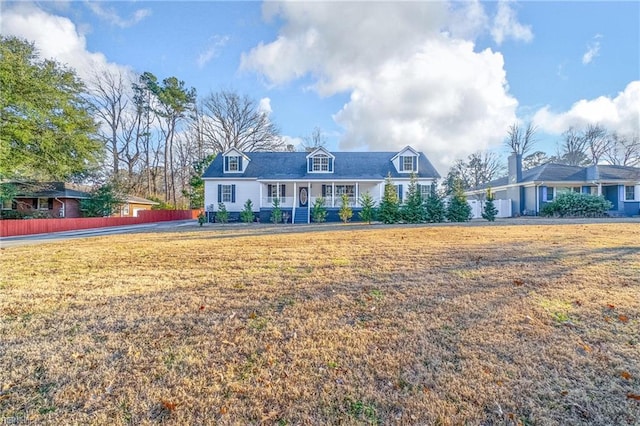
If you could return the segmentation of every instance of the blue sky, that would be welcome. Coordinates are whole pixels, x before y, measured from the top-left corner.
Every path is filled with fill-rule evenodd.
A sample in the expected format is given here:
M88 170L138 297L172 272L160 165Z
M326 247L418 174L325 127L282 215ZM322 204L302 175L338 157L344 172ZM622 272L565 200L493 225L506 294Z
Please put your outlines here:
M620 133L638 133L640 126L640 2L514 2L290 2L286 3L141 1L93 2L2 2L1 32L33 40L44 56L53 57L75 68L86 79L92 70L104 68L151 72L160 78L175 76L196 88L199 96L229 88L263 103L288 140L297 143L317 126L321 127L332 150L395 150L409 144L427 153L442 174L453 161L478 150L490 149L503 153L502 143L509 123L533 121L539 128L539 148L551 153L562 132L571 126L578 128L597 122Z

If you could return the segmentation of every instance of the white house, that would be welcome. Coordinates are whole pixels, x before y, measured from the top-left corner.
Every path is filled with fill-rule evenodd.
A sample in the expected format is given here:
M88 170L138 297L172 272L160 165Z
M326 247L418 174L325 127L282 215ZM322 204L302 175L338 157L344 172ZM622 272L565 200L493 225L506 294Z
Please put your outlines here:
M383 197L385 178L389 176L396 187L401 201L405 199L411 173L415 174L421 189L426 194L435 180L441 177L424 154L408 146L398 152L330 152L321 147L311 152L243 152L233 149L218 155L203 175L205 190L205 207L211 222L220 203L224 204L232 219L237 219L248 198L252 201L254 213L258 221L269 222L274 199L278 199L285 218L292 223L311 223L310 208L318 197L324 198L328 214L327 221L337 221L342 194L347 194L354 213L353 219L357 221L357 213L360 209L360 196L368 191L377 204Z

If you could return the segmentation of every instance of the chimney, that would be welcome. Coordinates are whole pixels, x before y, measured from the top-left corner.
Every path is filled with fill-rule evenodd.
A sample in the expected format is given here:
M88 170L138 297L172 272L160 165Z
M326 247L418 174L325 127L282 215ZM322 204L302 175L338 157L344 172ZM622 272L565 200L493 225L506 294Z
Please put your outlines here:
M522 155L513 153L508 158L508 183L511 184L517 183L522 181Z

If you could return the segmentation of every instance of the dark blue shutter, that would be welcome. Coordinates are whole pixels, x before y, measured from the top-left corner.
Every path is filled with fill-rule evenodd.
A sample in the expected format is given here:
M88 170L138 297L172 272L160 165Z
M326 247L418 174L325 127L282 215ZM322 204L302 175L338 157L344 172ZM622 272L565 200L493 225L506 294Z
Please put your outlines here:
M322 196L323 198L326 197L326 185L323 184L322 187Z
M328 160L328 170L329 172L333 172L333 160L334 159L330 158Z
M234 184L232 185L231 186L231 202L234 203L236 202L236 185Z
M313 158L311 157L309 158L308 159L308 172L314 171L313 170Z
M229 158L225 156L224 159L224 170L225 172L229 170Z
M218 203L221 203L222 201L222 185L219 184L218 187Z
M241 156L239 157L238 158L238 170L241 171L243 170L243 157Z
M268 184L268 197L272 197L272 185L270 184Z
M284 184L281 185L280 197L283 198L286 196L286 190L285 192L286 185Z
M398 186L398 198L400 203L402 203L403 199L403 185L401 184L399 185Z

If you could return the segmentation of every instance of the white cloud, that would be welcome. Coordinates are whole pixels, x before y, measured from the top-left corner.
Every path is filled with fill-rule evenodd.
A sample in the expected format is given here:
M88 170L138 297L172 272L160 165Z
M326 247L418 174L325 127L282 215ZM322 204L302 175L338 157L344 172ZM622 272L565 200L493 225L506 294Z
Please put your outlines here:
M455 159L489 146L501 144L508 125L515 120L516 99L509 95L502 55L488 50L477 53L473 42L455 38L487 31L487 19L480 3L475 2L452 9L442 2L390 2L378 3L295 2L291 3L267 3L263 9L267 18L276 16L284 22L277 39L270 43L262 43L243 55L241 69L260 72L273 84L284 84L303 77L312 77L312 88L322 96L350 93L350 99L333 117L345 130L340 145L341 149L391 151L409 144L424 151L443 174ZM459 25L466 16L468 25Z
M257 110L263 114L270 115L272 111L271 102L270 98L266 97L261 99L260 99Z
M533 39L533 33L530 26L519 23L517 17L516 13L510 6L508 0L500 0L498 3L498 8L497 13L494 19L493 27L491 29L491 34L495 42L499 45L503 43L506 39L510 37L516 40L528 42Z
M602 37L599 33L593 38L592 42L587 45L587 51L583 54L582 59L582 64L586 65L592 62L594 58L598 56L600 49L601 45L600 40Z
M226 45L229 40L229 36L221 36L217 35L213 37L212 41L209 45L198 57L196 62L199 68L202 68L214 58L218 55L221 49Z
M102 53L88 51L85 38L78 30L74 23L67 18L50 14L37 7L27 3L19 3L9 7L5 6L3 12L0 16L0 26L4 35L11 35L23 38L34 43L43 58L51 58L76 70L78 76L86 82L90 81L95 74L104 71L120 72L127 73L129 69L114 63L110 63Z
M123 28L127 28L136 24L152 14L151 9L139 9L134 12L130 19L121 18L114 7L104 7L104 2L89 1L85 1L85 4L95 15L113 25Z
M533 121L542 129L553 134L560 134L571 127L580 129L585 127L589 124L600 124L612 131L616 131L623 134L640 134L640 81L631 81L625 89L614 97L601 96L591 100L581 100L573 104L567 112L553 113L548 106L541 109L534 115Z

